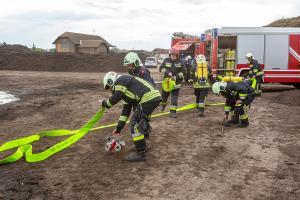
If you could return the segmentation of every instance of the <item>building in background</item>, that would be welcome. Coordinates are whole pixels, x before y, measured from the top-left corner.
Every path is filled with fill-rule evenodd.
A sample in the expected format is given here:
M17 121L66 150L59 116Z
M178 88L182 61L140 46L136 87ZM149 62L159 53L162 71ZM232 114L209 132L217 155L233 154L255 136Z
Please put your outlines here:
M92 54L103 55L107 55L109 51L109 48L114 46L109 43L103 38L97 35L93 35L77 33L69 32L65 32L56 38L56 39L53 43L56 47L56 52L61 53L81 53Z

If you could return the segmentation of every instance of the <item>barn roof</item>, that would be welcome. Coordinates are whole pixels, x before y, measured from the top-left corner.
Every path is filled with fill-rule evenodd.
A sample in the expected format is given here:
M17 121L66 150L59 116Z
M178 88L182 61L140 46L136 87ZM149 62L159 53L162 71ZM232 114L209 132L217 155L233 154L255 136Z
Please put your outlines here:
M80 40L80 47L91 47L95 48L100 46L100 44L104 44L102 43L106 44L104 41L100 40Z
M89 41L97 41L99 41L96 43L99 43L98 46L100 45L100 40L103 44L104 43L109 47L113 47L113 45L112 45L103 38L101 36L95 35L85 34L70 32L64 32L64 33L57 37L53 44L55 44L58 39L63 38L68 38L70 39L72 43L80 45L80 41L88 41L84 44L89 44L94 43Z

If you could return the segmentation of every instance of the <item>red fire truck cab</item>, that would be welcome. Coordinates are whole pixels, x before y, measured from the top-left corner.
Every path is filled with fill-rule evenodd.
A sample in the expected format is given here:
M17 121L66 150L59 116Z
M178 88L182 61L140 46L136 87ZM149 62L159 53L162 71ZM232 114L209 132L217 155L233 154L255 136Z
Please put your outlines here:
M215 76L219 74L229 76L241 76L249 71L249 67L246 63L245 55L249 52L251 52L264 69L265 74L263 82L268 83L278 83L294 85L296 88L300 88L300 28L268 27L223 27L225 28L218 29L214 28L206 31L202 40L205 45L204 52L212 69Z
M195 56L199 54L204 51L204 43L201 43L200 41L200 37L198 36L191 35L185 34L181 32L174 32L173 35L171 42L171 48L176 49L178 50L183 57L188 55L193 56Z

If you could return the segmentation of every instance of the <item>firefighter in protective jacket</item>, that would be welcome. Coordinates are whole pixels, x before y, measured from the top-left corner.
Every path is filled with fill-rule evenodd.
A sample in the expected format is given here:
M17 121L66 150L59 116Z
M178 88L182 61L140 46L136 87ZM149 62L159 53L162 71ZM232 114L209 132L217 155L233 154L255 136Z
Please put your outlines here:
M133 162L145 160L146 147L146 143L144 133L148 131L149 128L150 116L156 107L158 107L161 101L161 96L158 90L150 83L140 78L129 75L119 75L114 72L108 72L104 77L103 82L105 90L111 89L113 95L107 100L102 100L102 106L108 109L122 100L125 102L123 106L122 114L119 119L117 127L112 134L120 134L122 129L123 129L130 114L133 105L136 108L130 120L129 127L131 136L135 145L136 152L125 157L124 160Z
M256 59L254 59L254 57L252 53L247 53L246 58L248 64L250 68L249 71L249 78L251 82L252 87L254 88L257 94L257 95L261 95L262 91L261 88L261 84L263 80L264 72L260 65Z
M182 80L183 82L185 70L184 67L184 62L180 59L179 58L179 54L178 50L174 49L171 49L169 54L169 58L166 58L162 64L161 65L159 69L163 74L164 75L162 95L161 111L164 111L167 104L168 97L169 97L171 93L171 102L170 109L171 117L176 118L176 111L178 103L179 89L180 91ZM169 89L169 90L164 89L166 84L171 85Z
M201 118L204 114L205 107L205 103L207 98L210 86L210 81L212 78L212 73L210 68L207 64L206 59L204 55L198 55L196 58L196 62L192 69L193 75L193 82L194 94L196 98L196 102L197 110L199 111L199 115Z
M248 83L242 82L217 82L213 84L212 89L213 93L224 96L226 99L225 108L224 106L226 124L225 125L237 124L241 127L247 127L249 124L248 115L247 111L251 103L254 99L256 95L255 91ZM231 120L227 122L228 118L228 115L231 114Z
M138 53L133 52L129 52L124 58L123 65L124 67L128 67L128 73L133 76L141 78L149 82L155 86L155 83L148 69L144 67L140 59L137 54ZM150 126L148 131L144 133L145 138L148 139L150 134L151 127ZM135 107L133 106L129 106L133 109L135 109Z
M137 54L138 53L133 52L129 52L124 58L123 65L124 67L128 67L128 72L130 75L138 77L143 79L155 85L154 81L148 69L144 67L140 59Z

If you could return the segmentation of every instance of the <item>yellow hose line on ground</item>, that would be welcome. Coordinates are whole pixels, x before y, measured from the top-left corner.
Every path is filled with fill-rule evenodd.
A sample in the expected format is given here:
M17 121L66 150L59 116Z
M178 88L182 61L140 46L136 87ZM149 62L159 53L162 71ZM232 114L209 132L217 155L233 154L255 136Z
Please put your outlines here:
M85 125L78 130L59 130L45 131L37 133L33 135L18 139L7 142L0 146L0 152L16 148L18 149L11 155L1 160L0 159L0 164L5 164L15 162L25 156L26 162L37 162L42 161L70 146L75 143L79 140L90 131L108 128L117 126L117 124L113 124L105 125L93 128L92 128L103 116L104 112L104 108L101 108ZM52 146L46 150L39 153L32 153L32 143L38 141L43 137L52 137L65 136L68 135L72 135L64 140ZM183 111L192 109L196 107L196 104L188 104L188 105L178 108L177 111ZM163 112L161 113L155 114L150 117L154 118L159 117L167 114L170 112ZM208 106L215 106L224 105L224 103L215 103L211 104L205 104Z
M5 164L14 162L18 160L24 156L27 162L37 162L42 161L62 150L70 146L75 143L79 140L90 131L93 126L102 118L105 109L101 108L85 125L78 130L74 131L68 130L56 130L38 133L34 135L19 139L7 142L0 146L0 152L4 151L18 147L15 153L1 160L0 159L0 164ZM52 146L46 150L36 154L32 153L32 147L31 143L37 141L41 138L47 136L53 137L54 136L64 136L67 135L72 135L64 140Z
M195 108L196 108L196 104L188 104L184 106L177 109L177 112L179 112L192 109ZM117 125L117 123L114 124L104 125L97 127L91 129L91 131L103 129L107 128L116 127ZM156 118L161 116L166 115L170 113L170 111L165 111L167 112L162 112L155 114L151 115L151 118ZM210 103L206 104L206 106L221 106L225 104L226 103ZM129 119L128 121L125 123L129 123Z

